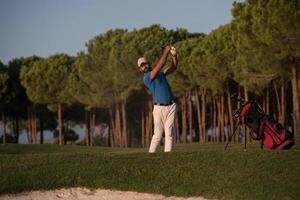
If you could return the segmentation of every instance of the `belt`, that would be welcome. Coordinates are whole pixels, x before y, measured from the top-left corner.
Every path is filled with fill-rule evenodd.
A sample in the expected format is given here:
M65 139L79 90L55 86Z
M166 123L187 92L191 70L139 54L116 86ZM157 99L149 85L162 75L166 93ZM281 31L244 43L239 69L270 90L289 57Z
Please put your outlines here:
M170 101L172 102L166 103L160 103L154 102L154 105L163 106L168 106L174 104L172 103L176 103L176 101L174 100Z

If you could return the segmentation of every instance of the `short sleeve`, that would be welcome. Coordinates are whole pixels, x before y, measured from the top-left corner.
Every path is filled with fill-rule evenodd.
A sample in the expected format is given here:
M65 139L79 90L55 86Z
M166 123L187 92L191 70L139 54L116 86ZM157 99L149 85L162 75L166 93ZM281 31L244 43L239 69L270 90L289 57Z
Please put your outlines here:
M149 72L145 74L144 75L144 82L147 87L150 88L151 82L152 81L150 77L150 72Z

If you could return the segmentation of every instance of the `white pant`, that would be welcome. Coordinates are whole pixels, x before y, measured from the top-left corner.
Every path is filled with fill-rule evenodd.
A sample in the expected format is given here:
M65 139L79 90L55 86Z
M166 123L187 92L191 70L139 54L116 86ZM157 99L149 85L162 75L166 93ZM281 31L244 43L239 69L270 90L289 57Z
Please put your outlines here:
M162 106L154 105L153 113L154 123L154 134L152 138L149 150L150 153L154 153L159 145L162 138L163 132L165 132L165 145L164 150L165 152L169 152L172 150L175 127L175 120L177 108L177 104L173 103L172 105L166 106Z

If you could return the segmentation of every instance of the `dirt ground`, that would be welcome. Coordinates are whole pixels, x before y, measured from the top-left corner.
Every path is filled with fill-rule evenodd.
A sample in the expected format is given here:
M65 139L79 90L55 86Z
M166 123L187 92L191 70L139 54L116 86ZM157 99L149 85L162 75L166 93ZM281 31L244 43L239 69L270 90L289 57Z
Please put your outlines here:
M0 200L74 200L78 199L83 200L208 200L202 197L191 197L187 198L177 197L166 197L162 195L156 194L141 193L133 192L116 191L99 189L95 190L92 190L84 188L69 188L67 189L62 189L47 191L35 191L23 193L15 194L4 195L0 196Z

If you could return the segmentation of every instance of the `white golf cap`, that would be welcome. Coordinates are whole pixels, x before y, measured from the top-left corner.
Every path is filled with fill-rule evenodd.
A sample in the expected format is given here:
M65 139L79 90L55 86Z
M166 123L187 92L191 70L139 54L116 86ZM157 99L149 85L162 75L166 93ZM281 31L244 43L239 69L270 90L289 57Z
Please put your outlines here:
M149 63L145 57L140 57L137 62L138 67L140 67L142 63Z

